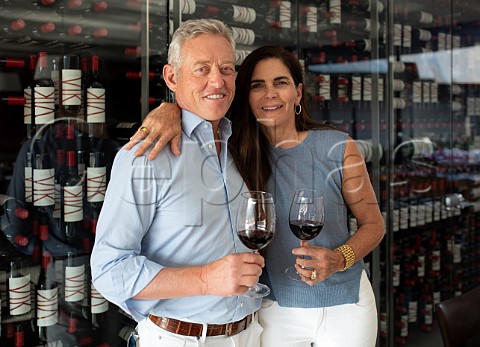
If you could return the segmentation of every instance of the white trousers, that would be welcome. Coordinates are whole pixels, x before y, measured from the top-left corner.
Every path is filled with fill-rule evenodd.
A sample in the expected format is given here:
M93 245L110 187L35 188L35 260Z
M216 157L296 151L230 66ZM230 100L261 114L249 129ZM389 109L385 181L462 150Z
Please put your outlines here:
M348 304L324 308L296 308L280 307L277 302L271 302L271 306L262 308L259 312L259 321L264 330L261 337L261 347L268 347L346 347L374 347L376 342L378 325L376 304L373 291L365 271L363 271L360 284L359 302L355 304Z
M197 347L201 346L216 347L260 347L260 337L262 329L258 322L258 314L255 314L255 318L247 329L233 336L192 337L184 336L171 333L155 325L152 321L147 318L139 322L137 327L138 331L140 347Z

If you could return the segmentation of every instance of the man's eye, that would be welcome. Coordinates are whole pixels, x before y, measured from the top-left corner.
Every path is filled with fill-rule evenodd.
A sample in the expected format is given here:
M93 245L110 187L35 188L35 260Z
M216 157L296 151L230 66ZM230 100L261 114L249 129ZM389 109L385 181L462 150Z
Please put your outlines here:
M207 72L209 70L205 67L200 67L195 70L199 73L203 73L202 74Z
M235 69L232 67L230 66L226 66L222 68L222 72L227 75L230 75L235 73Z

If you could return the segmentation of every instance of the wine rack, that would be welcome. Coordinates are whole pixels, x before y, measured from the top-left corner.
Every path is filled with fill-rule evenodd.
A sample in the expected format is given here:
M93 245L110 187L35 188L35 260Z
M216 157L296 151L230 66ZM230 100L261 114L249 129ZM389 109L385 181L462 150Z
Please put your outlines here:
M438 336L434 304L480 285L480 178L480 96L477 47L480 41L480 15L474 0L413 1L409 0L278 0L267 1L212 0L0 0L0 149L0 197L3 238L0 248L0 288L2 313L0 345L20 347L44 345L123 346L134 322L95 291L90 282L89 257L113 157L118 149L139 127L144 116L163 101L174 100L163 81L162 69L165 64L170 37L181 22L193 18L217 18L231 26L237 46L236 59L238 66L253 49L266 44L282 45L295 53L304 67L311 116L334 125L355 139L366 163L387 225L383 243L365 259L376 295L379 314L379 346L410 345L419 335ZM25 288L21 295L11 297L9 287ZM81 276L83 285L76 288L71 276ZM352 234L356 231L356 221L351 217L349 227ZM68 191L76 182L81 181L81 190ZM65 201L73 212L65 218ZM57 305L45 300L56 295ZM54 312L50 320L41 313ZM9 299L17 303L11 311Z

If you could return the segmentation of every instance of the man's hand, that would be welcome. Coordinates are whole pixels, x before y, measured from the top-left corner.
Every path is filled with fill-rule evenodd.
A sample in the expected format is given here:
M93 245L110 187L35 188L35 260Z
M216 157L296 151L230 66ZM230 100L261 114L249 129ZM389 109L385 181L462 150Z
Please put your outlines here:
M179 145L181 137L181 113L179 107L174 104L164 102L159 106L150 112L144 120L141 127L137 131L130 139L130 141L123 147L129 151L139 142L143 139L143 143L139 146L135 152L135 156L140 156L157 141L148 156L148 160L153 160L169 142L172 153L177 156L181 154Z
M231 254L224 257L205 266L203 269L201 277L204 284L204 295L211 295L226 296L243 295L248 289L248 287L255 285L258 281L260 275L265 264L264 258L260 254L251 252L247 253Z

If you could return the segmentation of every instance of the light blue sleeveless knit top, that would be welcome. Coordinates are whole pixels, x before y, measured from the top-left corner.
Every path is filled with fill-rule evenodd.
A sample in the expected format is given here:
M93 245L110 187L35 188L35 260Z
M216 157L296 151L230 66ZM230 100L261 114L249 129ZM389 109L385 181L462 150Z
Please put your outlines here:
M333 249L345 243L350 237L348 229L347 216L347 207L341 194L342 174L342 162L347 134L333 130L310 130L306 139L295 147L289 149L271 148L273 156L273 170L272 175L267 184L267 190L274 195L277 217L275 238L265 249L266 265L261 281L269 285L272 290L270 298L277 301L280 306L309 308L320 307L325 307L349 303L356 303L358 299L360 278L363 265L363 261L359 261L346 271L333 274L327 280L312 287L304 283L289 279L284 272L287 267L293 266L296 257L290 252L294 248L299 247L301 241L296 238L290 230L288 222L289 209L295 190L301 188L316 189L323 192L325 203L325 226L319 235L308 244L324 246Z

